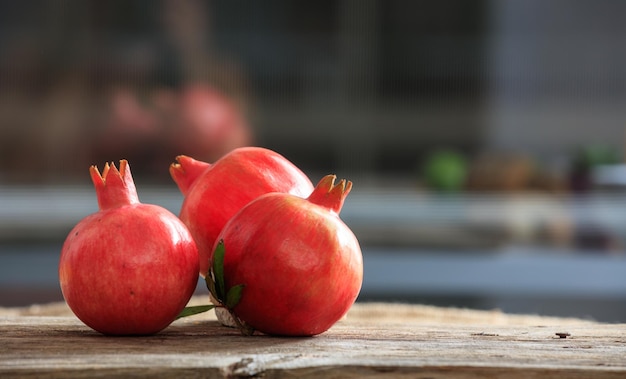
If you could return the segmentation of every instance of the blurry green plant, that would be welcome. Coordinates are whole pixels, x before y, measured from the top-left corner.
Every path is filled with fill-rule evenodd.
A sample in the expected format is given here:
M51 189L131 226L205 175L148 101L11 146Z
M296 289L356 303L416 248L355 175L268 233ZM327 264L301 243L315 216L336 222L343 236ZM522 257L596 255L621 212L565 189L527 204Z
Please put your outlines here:
M427 186L432 189L438 192L451 193L460 191L464 186L468 172L468 165L467 158L462 154L456 151L449 149L441 149L433 152L428 156L424 164L422 174Z

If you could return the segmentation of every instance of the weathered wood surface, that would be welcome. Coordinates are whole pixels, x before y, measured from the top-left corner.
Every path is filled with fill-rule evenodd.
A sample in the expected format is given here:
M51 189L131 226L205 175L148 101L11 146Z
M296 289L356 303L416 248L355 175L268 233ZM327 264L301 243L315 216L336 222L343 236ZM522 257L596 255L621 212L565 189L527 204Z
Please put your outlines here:
M157 335L146 337L107 337L92 331L70 314L64 305L18 309L0 309L0 377L63 377L136 377L141 376L169 378L234 377L262 376L268 378L315 377L324 378L343 377L479 378L488 377L529 378L626 378L626 324L600 324L582 320L508 315L496 311L488 312L418 306L379 304L357 304L346 318L322 335L310 338L281 338L259 335L244 337L235 330L218 325L212 313L179 320ZM556 333L568 333L565 339Z

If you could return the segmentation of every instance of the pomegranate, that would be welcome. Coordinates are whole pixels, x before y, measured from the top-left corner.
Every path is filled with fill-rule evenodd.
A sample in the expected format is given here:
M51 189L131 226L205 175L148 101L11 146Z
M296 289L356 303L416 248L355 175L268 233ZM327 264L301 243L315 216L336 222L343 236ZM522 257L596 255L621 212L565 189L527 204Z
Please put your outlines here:
M163 164L169 165L169 158L163 162L163 158L183 153L201 160L213 161L234 148L249 145L254 138L243 104L215 86L200 82L186 83L177 89L155 88L139 91L124 87L114 89L107 100L104 117L98 131L90 134L91 154L95 158L113 155L124 156L132 161L142 162L142 169L147 171L156 178L160 177Z
M200 275L205 278L209 267L209 258L218 235L225 224L234 214L251 201L262 195L272 192L282 192L304 197L308 196L313 191L313 186L309 178L296 166L278 153L268 149L257 147L245 147L235 149L223 156L212 165L183 155L177 157L177 162L170 165L170 174L184 196L179 217L189 229L197 244L200 258Z
M218 237L215 251L219 252L221 242L224 248L223 267L223 285L225 289L236 288L242 292L237 303L230 309L233 316L249 327L267 334L295 336L310 336L324 332L344 316L355 301L361 289L363 274L362 254L356 237L346 224L339 218L339 213L352 186L351 182L342 180L335 186L335 175L328 175L322 179L308 198L281 193L272 193L261 196L244 207L227 223Z
M175 134L171 135L171 142L186 154L201 159L213 159L222 155L235 148L250 144L253 137L244 113L235 100L231 98L213 86L201 83L187 84L181 89L176 104L175 112L173 116Z
M96 166L90 166L90 173L97 195L99 211L84 218L71 230L63 245L59 265L59 279L62 292L67 303L76 316L89 327L104 334L119 335L143 335L156 333L169 325L184 308L195 290L198 279L198 256L196 244L185 225L173 214L160 206L140 203L127 161L121 160L119 172L115 165L106 164L101 175Z

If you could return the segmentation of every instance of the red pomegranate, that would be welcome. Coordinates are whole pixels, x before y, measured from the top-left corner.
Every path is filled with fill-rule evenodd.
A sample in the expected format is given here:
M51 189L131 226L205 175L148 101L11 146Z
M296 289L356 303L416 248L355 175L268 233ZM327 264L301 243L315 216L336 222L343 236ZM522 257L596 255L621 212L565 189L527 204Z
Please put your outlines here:
M70 231L63 245L59 265L59 277L61 289L66 302L75 315L88 326L104 334L121 335L142 335L156 333L169 325L183 309L195 290L198 280L198 256L196 244L185 225L173 214L160 206L140 203L128 163L122 159L119 171L114 164L105 166L101 176L96 166L90 168L91 177L96 190L100 210L84 218Z
M344 316L355 301L360 291L363 275L362 253L356 237L338 215L353 184L344 180L334 186L335 175L330 175L323 178L307 199L284 193L273 193L262 196L248 204L232 217L218 236L218 244L223 243L224 250L223 267L224 289L242 285L241 296L238 302L231 310L234 315L250 327L267 334L297 336L309 336L324 332Z
M283 156L271 150L259 147L244 147L232 150L213 164L206 163L186 156L177 156L177 162L170 165L170 174L184 196L179 217L188 227L198 246L200 258L200 275L205 277L209 267L209 258L218 235L223 227L234 214L251 201L262 195L272 192L282 192L304 197L308 196L313 191L313 186L309 178L298 168Z

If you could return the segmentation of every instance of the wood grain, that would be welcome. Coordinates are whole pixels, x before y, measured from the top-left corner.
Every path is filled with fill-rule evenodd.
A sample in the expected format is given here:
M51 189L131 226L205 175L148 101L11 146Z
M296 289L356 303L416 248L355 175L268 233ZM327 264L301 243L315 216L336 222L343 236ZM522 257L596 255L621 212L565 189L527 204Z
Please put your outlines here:
M162 378L249 377L282 378L305 377L318 378L351 377L463 378L503 377L512 378L626 378L626 325L602 324L572 319L543 318L536 316L526 317L527 323L506 314L494 323L488 312L472 311L473 317L463 322L443 322L418 316L424 312L417 306L372 304L355 306L347 318L322 335L310 338L281 338L257 334L251 337L241 336L236 330L220 326L211 313L177 321L159 334L148 337L107 337L92 331L71 315L53 316L0 315L0 377L41 378L148 377ZM445 309L446 312L463 314L463 310ZM568 333L567 338L560 338L556 333Z

